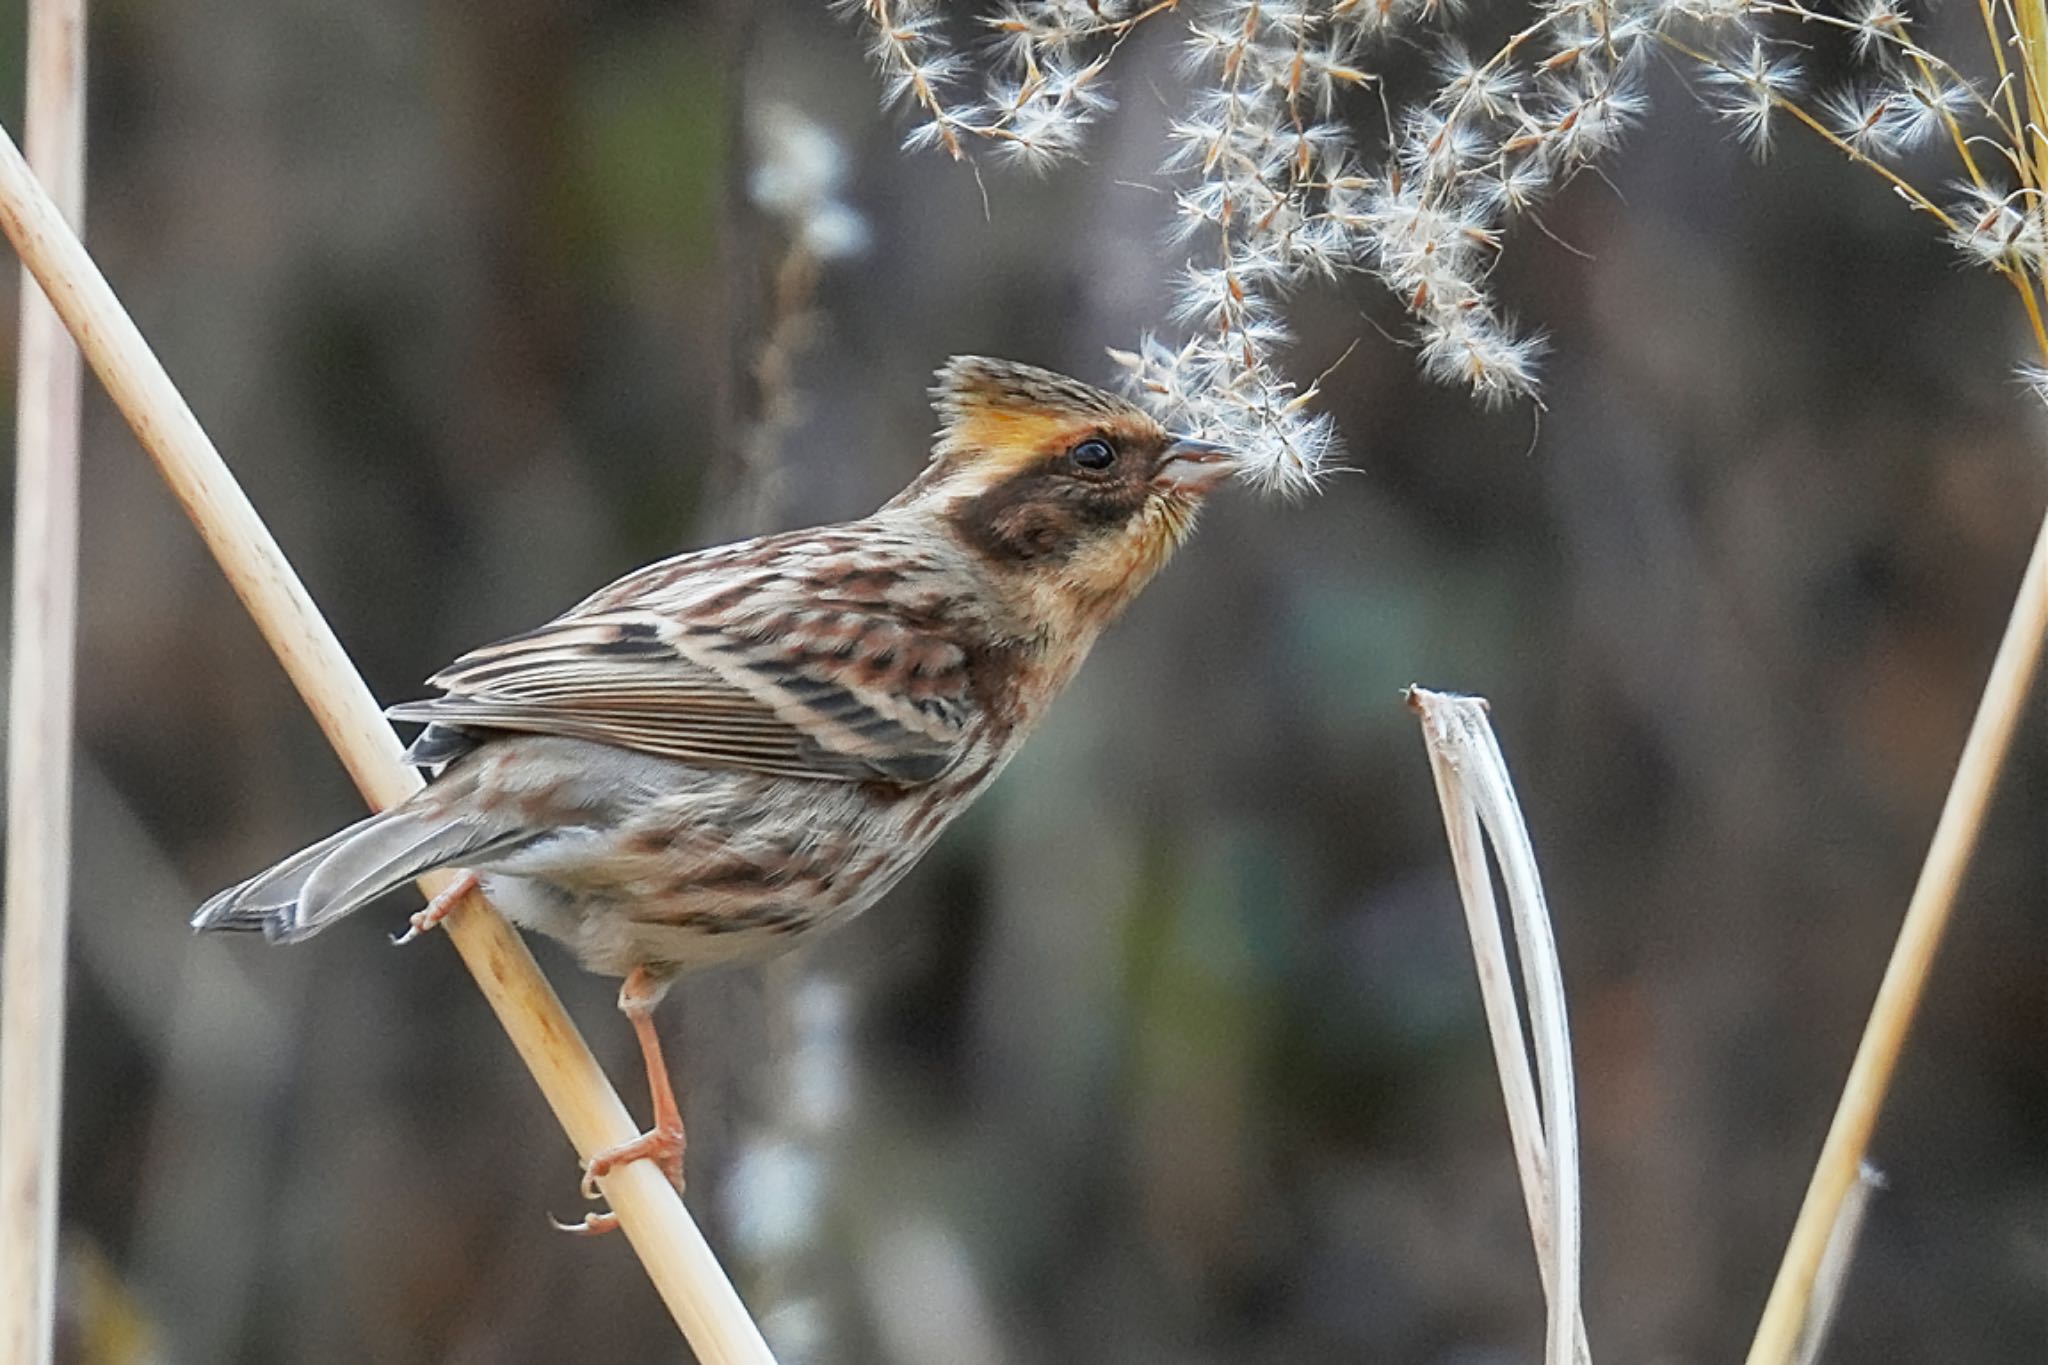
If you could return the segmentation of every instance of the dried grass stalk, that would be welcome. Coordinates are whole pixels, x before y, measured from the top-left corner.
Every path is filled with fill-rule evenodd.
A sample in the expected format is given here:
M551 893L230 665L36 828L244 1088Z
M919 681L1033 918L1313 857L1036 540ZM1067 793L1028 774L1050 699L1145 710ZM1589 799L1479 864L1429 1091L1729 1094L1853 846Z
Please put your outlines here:
M11 679L9 695L4 963L0 963L0 1196L0 1357L14 1365L45 1365L53 1358L59 1146L70 853L81 370L77 350L38 293L23 280L19 361ZM84 0L33 0L29 10L27 125L29 152L62 212L76 223L82 213L84 136Z
M2044 639L2048 639L2048 521L2036 541L1916 885L1747 1360L1747 1365L1787 1365L1812 1317L1816 1282L1846 1201L1858 1187L1870 1139L1982 828L1991 798L2040 663Z
M1548 1311L1545 1359L1549 1365L1589 1360L1581 1306L1581 1208L1575 1090L1564 988L1551 923L1529 836L1484 700L1412 687L1405 696L1421 721L1466 917ZM1528 1033L1517 1005L1486 849L1489 837L1502 875L1527 998Z
M1858 1248L1868 1208L1875 1194L1884 1188L1884 1180L1875 1167L1866 1162L1859 1168L1857 1181L1842 1205L1825 1250L1804 1327L1800 1337L1795 1365L1820 1365Z
M0 224L203 536L364 795L378 808L401 801L420 785L416 774L400 762L400 745L344 651L205 433L74 234L65 226L10 140L0 136ZM632 1138L637 1128L517 934L477 895L471 895L445 924L450 936L581 1157ZM704 1365L772 1365L772 1355L676 1193L652 1163L633 1161L599 1182L637 1255ZM441 873L420 881L429 895L452 879Z

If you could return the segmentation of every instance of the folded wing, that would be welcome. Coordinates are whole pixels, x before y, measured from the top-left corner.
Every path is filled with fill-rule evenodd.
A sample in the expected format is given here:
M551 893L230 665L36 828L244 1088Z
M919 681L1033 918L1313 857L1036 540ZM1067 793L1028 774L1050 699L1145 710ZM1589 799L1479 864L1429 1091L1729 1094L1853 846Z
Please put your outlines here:
M473 651L430 680L447 695L393 707L390 716L464 731L520 731L577 737L693 762L806 778L919 784L938 777L959 757L974 715L965 652L951 640L900 619L880 604L817 603L767 592L717 610L658 611L590 603L534 631ZM435 762L440 750L424 736L415 758Z

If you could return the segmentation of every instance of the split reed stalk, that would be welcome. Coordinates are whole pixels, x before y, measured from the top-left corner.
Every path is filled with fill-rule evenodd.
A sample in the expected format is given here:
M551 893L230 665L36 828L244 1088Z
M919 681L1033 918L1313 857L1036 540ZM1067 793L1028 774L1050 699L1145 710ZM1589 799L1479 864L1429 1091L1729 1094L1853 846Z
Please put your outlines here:
M1409 687L1405 698L1421 722L1467 924L1547 1307L1546 1365L1585 1365L1590 1360L1581 1301L1582 1227L1576 1095L1565 990L1552 922L1527 826L1484 699ZM1527 1019L1517 1001L1487 854L1489 840L1500 872L1522 974Z
M11 674L9 694L4 959L0 967L0 1201L0 1360L11 1365L46 1365L53 1358L57 1268L58 1157L65 1015L79 513L80 363L60 321L23 276L16 416L16 485ZM28 14L26 133L30 157L53 195L51 213L82 221L84 138L84 0L32 0Z
M400 761L401 747L365 684L204 431L79 241L65 225L9 138L0 135L0 226L77 340L99 378L178 497L367 800L380 809L405 798L419 787L419 777ZM444 924L452 940L581 1157L635 1137L637 1128L515 930L473 893ZM650 1161L628 1162L598 1182L633 1248L703 1365L773 1365L773 1357L674 1189ZM420 881L429 895L452 879L439 873Z

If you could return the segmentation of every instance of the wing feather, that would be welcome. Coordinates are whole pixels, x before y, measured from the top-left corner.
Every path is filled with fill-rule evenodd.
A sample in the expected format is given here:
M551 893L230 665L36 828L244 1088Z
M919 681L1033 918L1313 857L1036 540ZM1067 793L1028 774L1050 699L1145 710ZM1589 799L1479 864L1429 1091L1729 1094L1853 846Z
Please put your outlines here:
M688 557L633 576L661 571L661 611L631 604L634 595L608 589L542 627L468 653L429 680L446 695L391 707L391 717L472 730L505 730L566 735L678 759L780 775L849 781L880 780L909 785L933 780L959 758L976 715L964 649L926 622L915 622L880 599L834 602L815 590L822 573L762 572L745 592L732 591L729 565L707 558L705 576L719 579L705 591L691 592Z

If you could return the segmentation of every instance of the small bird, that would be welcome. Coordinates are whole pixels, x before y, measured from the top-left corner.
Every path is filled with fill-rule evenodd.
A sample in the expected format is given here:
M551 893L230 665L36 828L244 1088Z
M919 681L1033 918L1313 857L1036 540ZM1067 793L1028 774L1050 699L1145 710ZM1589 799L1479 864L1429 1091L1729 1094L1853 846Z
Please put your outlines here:
M443 695L390 708L389 716L426 725L405 756L433 777L411 800L347 828L205 902L191 921L200 930L260 930L275 943L302 940L433 868L462 867L465 875L414 917L404 942L431 927L477 884L513 923L561 939L591 971L625 978L619 1000L640 1041L653 1099L654 1127L588 1163L585 1185L626 1160L654 1159L681 1188L683 1128L650 1014L678 972L701 964L766 956L869 907L894 885L1011 759L1098 638L1189 534L1205 496L1238 467L1227 449L1168 431L1133 403L1073 379L1019 363L969 356L945 364L932 391L940 426L929 465L900 493L869 517L686 553L632 572L541 627L470 652L428 681ZM610 1215L590 1215L575 1231L606 1231Z

